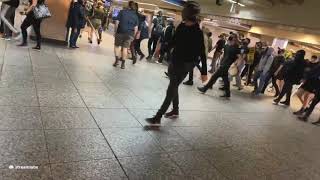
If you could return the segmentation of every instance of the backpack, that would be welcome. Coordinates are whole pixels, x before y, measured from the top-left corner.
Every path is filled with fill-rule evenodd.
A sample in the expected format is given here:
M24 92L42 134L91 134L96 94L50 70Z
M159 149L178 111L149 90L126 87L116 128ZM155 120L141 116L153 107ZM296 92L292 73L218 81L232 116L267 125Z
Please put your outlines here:
M153 33L154 34L159 35L163 33L163 28L164 30L163 24L163 20L160 18L156 18L155 20L157 21L154 26Z

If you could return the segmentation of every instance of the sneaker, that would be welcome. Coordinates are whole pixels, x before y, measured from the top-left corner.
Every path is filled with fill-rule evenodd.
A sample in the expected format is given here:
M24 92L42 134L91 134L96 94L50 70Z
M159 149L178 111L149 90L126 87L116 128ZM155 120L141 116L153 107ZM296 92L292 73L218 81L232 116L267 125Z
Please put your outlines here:
M276 105L280 104L279 103L279 100L275 99L274 101L273 99L273 104Z
M223 87L217 88L221 91L225 91L225 88Z
M161 64L163 63L159 61L155 61L155 63L160 64Z
M229 95L223 94L225 95L221 95L220 98L225 98L226 100L230 100L230 95Z
M8 36L6 37L5 38L6 41L11 41L11 37Z
M146 59L150 61L152 58L152 56L148 56Z
M208 71L209 73L213 74L214 73L213 69L212 69Z
M315 122L312 122L313 125L320 125L320 120L319 120Z
M161 126L161 118L159 118L155 116L151 118L147 118L146 121L147 122L151 125L149 126Z
M172 110L171 112L166 113L164 117L167 118L171 119L175 119L179 117L179 111Z
M145 55L141 55L139 60L141 61L142 60L145 58Z
M41 49L41 47L40 46L36 46L32 48L33 50L40 51Z
M28 47L28 44L26 43L22 43L16 46L20 47Z
M185 85L192 86L193 85L193 81L190 81L190 80L182 83Z
M290 102L286 101L282 101L282 102L279 103L286 106L290 106Z
M203 94L205 94L207 90L205 87L197 87L198 90Z

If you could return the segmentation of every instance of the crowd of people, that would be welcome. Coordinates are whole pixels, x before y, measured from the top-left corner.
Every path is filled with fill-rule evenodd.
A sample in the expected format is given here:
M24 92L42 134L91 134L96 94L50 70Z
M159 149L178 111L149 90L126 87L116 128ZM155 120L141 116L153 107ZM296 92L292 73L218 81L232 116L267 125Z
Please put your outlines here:
M290 106L292 92L295 85L299 86L296 94L302 105L301 109L293 113L302 121L307 121L316 106L320 101L320 62L318 57L314 56L309 60L305 58L306 54L305 50L299 50L291 55L281 48L275 49L264 42L256 42L254 47L250 47L251 39L245 37L241 34L236 33L222 34L218 35L218 40L214 46L212 42L212 32L206 27L201 25L199 4L194 1L186 2L182 11L182 21L176 28L173 19L164 17L163 12L159 11L152 20L148 21L147 15L140 11L138 3L129 0L127 7L120 11L115 20L114 36L115 40L114 44L115 60L112 66L116 67L121 63L120 67L125 70L125 63L129 52L134 63L145 58L149 61L156 58L156 63L168 62L168 70L166 74L170 80L165 99L161 107L155 116L146 120L152 125L159 125L163 115L167 118L174 118L179 116L179 97L178 89L180 84L192 86L195 66L200 72L204 86L197 88L202 93L207 93L220 78L222 85L218 88L225 93L220 97L228 99L231 97L230 84L235 77L235 85L240 91L246 86L253 86L252 96L258 96L264 94L271 88L275 91L273 104L278 105ZM66 26L68 31L67 38L70 48L78 48L77 41L83 28L87 26L91 28L88 37L88 42L92 44L92 34L96 33L98 40L98 45L102 40L102 33L107 23L110 12L101 0L72 0ZM8 40L14 37L22 36L22 42L17 46L26 47L28 38L27 28L32 25L34 29L37 45L32 49L41 50L41 25L42 19L36 18L33 9L40 4L44 4L46 0L28 0L28 6L20 15L26 15L19 30L14 27L14 18L16 9L19 5L19 0L9 0L2 3L0 14L1 22L2 38ZM141 42L148 38L148 57L141 51ZM210 51L214 51L211 62L209 71L207 71L207 62ZM173 107L172 111L166 113L172 101ZM312 124L320 125L320 119ZM208 82L207 73L212 74ZM188 81L183 82L187 75L189 75Z
M275 91L273 103L276 105L281 104L285 106L290 106L292 92L294 85L300 85L297 94L303 105L301 109L293 114L300 116L299 119L306 121L316 105L320 102L320 70L319 59L314 55L311 60L305 59L306 52L303 50L299 50L291 55L286 54L286 50L281 48L275 49L264 42L257 42L254 47L249 47L251 40L238 33L221 34L215 46L212 47L212 33L205 28L207 27L201 27L199 18L200 8L197 2L189 1L185 5L182 11L182 22L175 28L172 22L165 19L160 11L153 20L148 42L148 60L158 56L156 52L157 46L160 45L160 51L157 63L161 63L165 56L169 62L168 71L166 73L170 80L165 99L159 110L154 117L146 119L150 125L159 125L163 116L167 118L175 118L179 116L179 99L178 90L179 86L189 73L189 79L182 84L189 85L193 85L193 74L195 66L200 70L202 82L207 83L202 87L197 87L201 93L205 93L212 88L219 78L222 78L223 85L218 89L225 92L221 97L229 99L231 95L230 88L230 83L235 76L236 81L235 85L240 91L246 86L253 86L252 96L258 96L267 92L268 87L272 87ZM141 14L137 10L138 4L130 0L129 7L121 11L116 21L115 42L115 52L116 60L113 66L117 66L120 61L122 62L121 68L124 68L124 63L127 56L127 49L133 44L132 53L138 52L141 60L145 57L140 48L140 42L147 37L148 31L144 30L142 39L139 35L142 33L142 23L145 23L145 18L140 18ZM207 64L208 54L214 50L209 72L213 74L208 82L207 81ZM166 113L172 101L173 107L172 111ZM320 125L320 120L312 124ZM285 95L285 101L281 101ZM136 57L134 57L134 64L136 61ZM138 46L134 44L138 42ZM139 47L137 51L135 47Z
M33 26L36 38L36 46L31 49L38 50L42 49L41 48L41 23L43 19L38 17L34 14L34 11L35 7L45 4L45 0L29 0L27 1L27 5L24 9L24 10L20 12L20 15L24 16L24 19L20 27L20 29L15 28L14 23L15 18L16 14L16 10L19 6L20 4L20 0L8 0L2 2L1 7L0 13L1 19L1 24L2 38L6 40L10 40L13 38L18 40L18 39L22 38L22 42L17 46L22 47L27 47L28 45L28 34L27 29L31 26Z

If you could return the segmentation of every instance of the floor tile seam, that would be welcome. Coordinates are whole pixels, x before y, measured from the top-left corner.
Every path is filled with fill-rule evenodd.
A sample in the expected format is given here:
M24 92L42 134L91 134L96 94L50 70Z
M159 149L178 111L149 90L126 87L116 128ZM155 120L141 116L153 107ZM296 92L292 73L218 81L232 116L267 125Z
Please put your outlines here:
M76 89L80 97L86 108L90 114L91 116L98 128L105 141L110 149L111 152L117 161L120 167L127 178L129 179L129 177L123 166L119 160L116 154L108 140L100 127L92 112L85 102L82 96L77 88L75 83L71 78L69 73L63 63L61 58L57 54L55 55L59 58L58 59L63 66L63 68L65 72L68 76L70 78L71 82Z
M48 141L46 134L44 130L44 124L42 115L40 105L40 99L39 97L37 85L35 81L35 76L33 68L32 58L31 53L29 48L28 50L29 60L31 64L31 70L33 77L33 81L35 89L36 96L39 107L38 107L40 115L40 119L42 128L43 135L45 143L45 145L47 153L47 159L50 164L50 156ZM52 177L52 171L50 166L49 165L50 177Z
M93 70L92 70L96 77L98 77L98 78L101 82L102 83L104 84L107 89L109 89L110 92L116 97L117 97L117 99L122 102L123 106L124 104L121 99L116 96L112 89L107 85L109 84L106 84L104 80ZM127 88L135 97L145 104L145 101L136 95L133 90L129 87L130 88Z

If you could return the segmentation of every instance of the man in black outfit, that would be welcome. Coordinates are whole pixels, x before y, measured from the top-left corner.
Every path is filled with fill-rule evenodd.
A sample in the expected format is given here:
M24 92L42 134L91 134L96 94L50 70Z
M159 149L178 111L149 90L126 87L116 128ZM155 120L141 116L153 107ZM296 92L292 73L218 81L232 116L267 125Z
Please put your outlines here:
M304 81L306 81L310 80L314 81L313 86L314 84L313 90L314 88L315 96L309 108L307 108L304 115L298 117L299 119L303 121L307 121L309 117L312 113L317 104L320 102L320 65L316 65L318 66L311 71L310 71ZM320 125L320 119L318 121L311 123L315 125Z
M223 90L225 91L225 94L220 97L229 98L230 96L230 84L228 76L228 71L231 65L237 60L240 53L239 45L238 40L238 36L235 34L231 34L228 40L228 44L225 46L224 51L224 55L222 59L221 64L219 68L212 76L208 83L203 87L198 87L198 90L203 93L206 93L207 90L213 86L219 77L222 77L224 84Z
M183 21L177 28L175 36L174 34L174 39L170 45L173 49L172 57L172 61L169 66L169 73L170 82L167 90L166 97L161 107L155 116L151 118L145 120L153 126L159 126L161 122L161 119L164 114L166 118L174 118L178 117L179 113L179 101L178 88L181 83L184 79L189 71L194 68L195 64L195 60L199 57L201 57L201 61L203 65L201 73L202 81L207 81L207 70L205 50L203 33L200 28L197 22L198 16L200 12L200 8L198 3L193 1L189 1L184 5L184 9L182 11L182 17ZM173 105L173 110L167 114L166 112L169 107L172 101Z
M170 48L168 46L173 39L174 34L175 30L174 23L172 19L170 19L169 21L168 19L168 24L163 32L163 33L160 39L161 46L160 51L160 57L158 61L155 63L162 63L165 56L166 55L168 60L170 57Z
M284 75L284 80L285 82L281 92L280 91L280 95L274 100L273 104L278 105L279 102L284 105L288 106L290 105L290 101L293 85L298 84L299 84L302 79L304 74L305 64L306 64L304 59L305 55L305 51L303 50L299 50L298 52L297 50L295 57L293 61L289 62L284 65L285 70ZM286 100L282 102L280 102L284 95L286 95Z
M164 18L161 10L160 12L159 10L158 15L155 19L153 19L151 31L151 35L149 40L148 41L148 47L149 57L148 55L147 60L151 60L155 52L157 44L160 38L162 33L165 26L165 18Z

